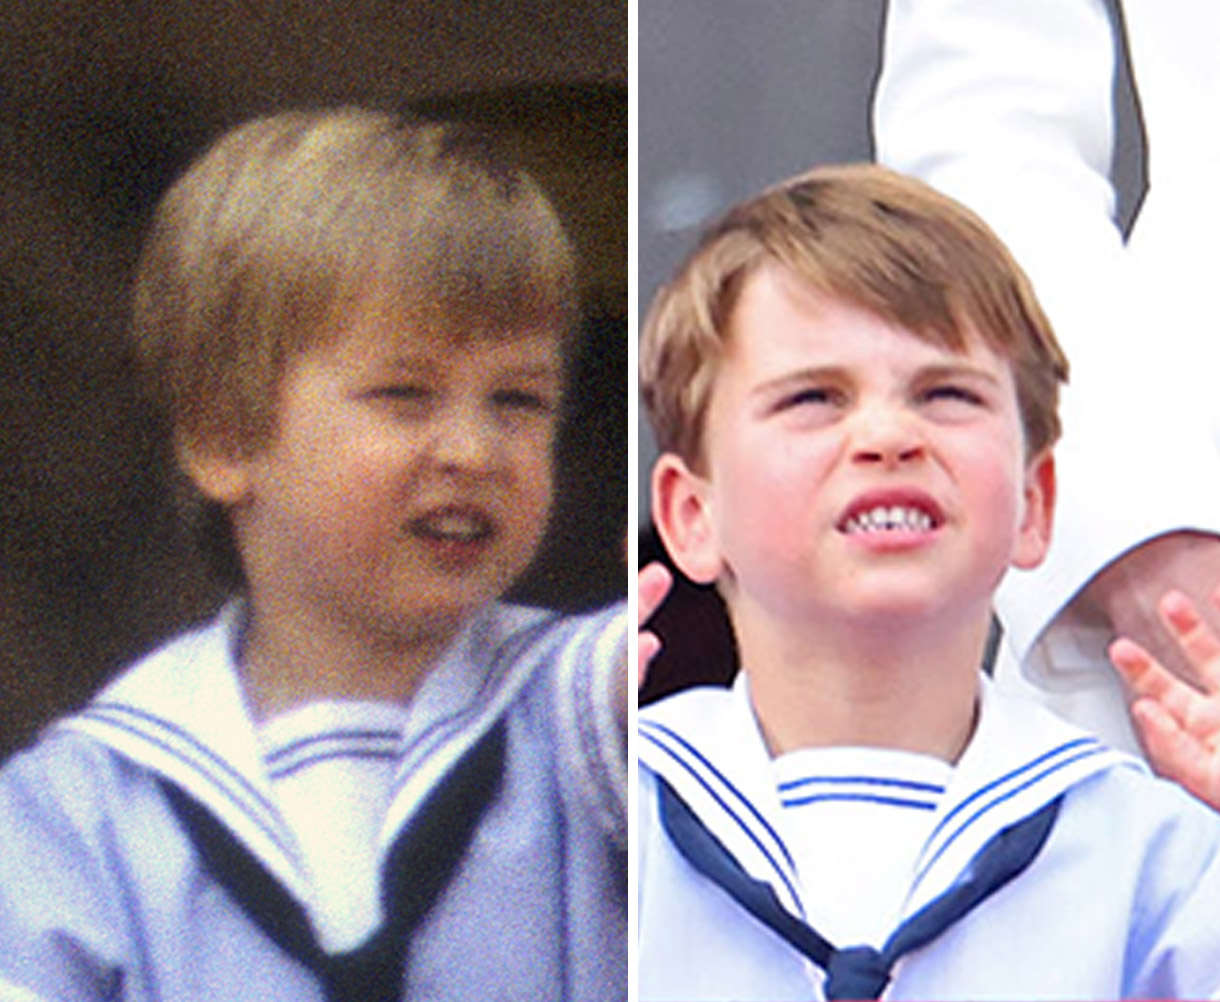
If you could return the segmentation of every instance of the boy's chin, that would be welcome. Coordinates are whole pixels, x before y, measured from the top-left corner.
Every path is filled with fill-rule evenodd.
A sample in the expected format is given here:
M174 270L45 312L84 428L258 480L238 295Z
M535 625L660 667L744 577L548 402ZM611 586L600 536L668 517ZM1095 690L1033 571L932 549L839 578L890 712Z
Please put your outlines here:
M930 626L948 612L943 594L934 589L914 587L902 588L894 587L860 596L844 595L838 610L843 618L854 622L859 628L900 631Z

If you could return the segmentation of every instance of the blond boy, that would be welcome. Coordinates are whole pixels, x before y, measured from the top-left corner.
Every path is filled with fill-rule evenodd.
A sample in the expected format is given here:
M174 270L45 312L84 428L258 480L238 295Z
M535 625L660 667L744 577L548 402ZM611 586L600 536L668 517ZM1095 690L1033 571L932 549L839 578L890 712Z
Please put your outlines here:
M537 185L468 131L351 109L277 114L232 130L201 158L162 200L137 276L134 325L138 355L169 421L179 463L208 510L239 590L216 620L149 655L0 773L0 983L55 1000L514 998L603 999L625 993L623 735L611 685L622 667L622 609L572 618L498 601L531 561L545 528L552 494L552 450L576 319L571 246Z
M694 689L641 711L639 945L641 999L1028 998L1203 997L1220 988L1220 938L1214 930L1215 901L1220 900L1220 822L1176 788L1149 777L1141 766L1035 707L997 695L980 672L995 588L1005 572L1038 565L1049 543L1053 508L1057 389L1068 367L1025 279L990 232L971 213L922 185L876 167L818 169L745 202L712 227L649 314L641 352L642 390L663 453L653 471L653 518L677 566L697 583L716 584L730 613L742 669L732 689ZM639 582L645 612L665 590L665 581L648 569Z

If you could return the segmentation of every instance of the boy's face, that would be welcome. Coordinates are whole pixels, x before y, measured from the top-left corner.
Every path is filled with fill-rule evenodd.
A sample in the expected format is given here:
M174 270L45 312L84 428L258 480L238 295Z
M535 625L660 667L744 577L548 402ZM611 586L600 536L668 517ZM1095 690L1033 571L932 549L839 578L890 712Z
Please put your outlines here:
M358 309L333 340L305 351L288 363L279 394L276 433L270 444L251 458L229 463L227 494L252 591L265 606L306 623L326 618L387 639L454 625L470 612L502 594L530 563L544 531L552 496L552 452L562 387L562 366L558 337L550 330L507 331L504 340L472 339L459 344L443 335L395 320L389 311Z
M747 281L732 319L732 336L709 402L704 433L704 462L697 474L675 457L663 456L654 473L654 513L680 566L697 581L719 580L734 613L815 625L819 617L879 617L878 623L943 611L985 615L998 580L1009 565L1029 567L1041 561L1049 536L1054 471L1048 454L1027 463L1011 368L976 337L962 355L936 346L853 306L815 293L776 266L759 271Z

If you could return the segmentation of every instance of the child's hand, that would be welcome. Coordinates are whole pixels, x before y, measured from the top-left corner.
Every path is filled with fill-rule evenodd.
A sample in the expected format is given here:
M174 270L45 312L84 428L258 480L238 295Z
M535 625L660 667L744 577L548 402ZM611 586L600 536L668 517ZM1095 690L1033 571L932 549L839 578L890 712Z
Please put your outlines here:
M638 648L639 655L637 685L642 686L646 675L648 666L660 649L661 641L654 633L643 628L664 600L673 584L672 575L663 564L655 562L647 565L638 574L639 611L637 625L639 629Z
M1153 768L1162 775L1177 782L1215 810L1220 810L1220 639L1206 623L1193 603L1181 592L1171 591L1157 604L1160 617L1197 677L1195 685L1177 678L1136 642L1121 637L1110 646L1110 658L1128 685L1131 696L1131 714ZM1212 605L1220 609L1220 589L1211 596Z

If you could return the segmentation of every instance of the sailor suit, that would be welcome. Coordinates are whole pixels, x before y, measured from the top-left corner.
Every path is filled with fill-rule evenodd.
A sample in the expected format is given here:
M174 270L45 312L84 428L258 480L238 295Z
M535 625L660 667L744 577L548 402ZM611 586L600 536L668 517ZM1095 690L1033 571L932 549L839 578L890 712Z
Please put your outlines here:
M242 607L231 605L213 623L168 643L121 676L78 714L59 722L0 772L0 991L51 1000L260 1000L361 999L457 1000L511 998L597 1002L626 995L625 749L615 710L614 666L625 656L625 622L621 606L577 618L496 603L471 623L413 698L405 720L392 716L352 729L342 707L308 710L319 716L260 733L244 701L235 653L241 641ZM301 792L278 787L313 765L358 769L361 758L384 765L375 824L364 823L375 877L351 882L354 895L367 883L378 896L345 915L316 869L335 849L302 834ZM318 799L317 825L333 801Z
M1153 778L1136 759L1108 748L1032 703L1001 695L981 677L979 724L961 759L941 773L927 759L888 749L807 749L790 762L771 760L749 705L747 685L687 690L647 708L640 713L638 943L640 1000L788 1000L825 998L826 970L792 945L810 928L842 952L862 945L879 951L885 939L953 894L1010 833L1038 817L1045 819L1034 853L1013 876L924 944L906 951L880 978L884 998L1036 999L1203 998L1220 990L1220 819L1173 785ZM675 842L670 814L678 807L740 872L742 884L765 890L794 932L789 939L752 913ZM853 881L826 875L838 867L865 872L875 857L889 892L865 875L856 881L869 895L850 895ZM827 812L813 825L787 815L812 805Z

